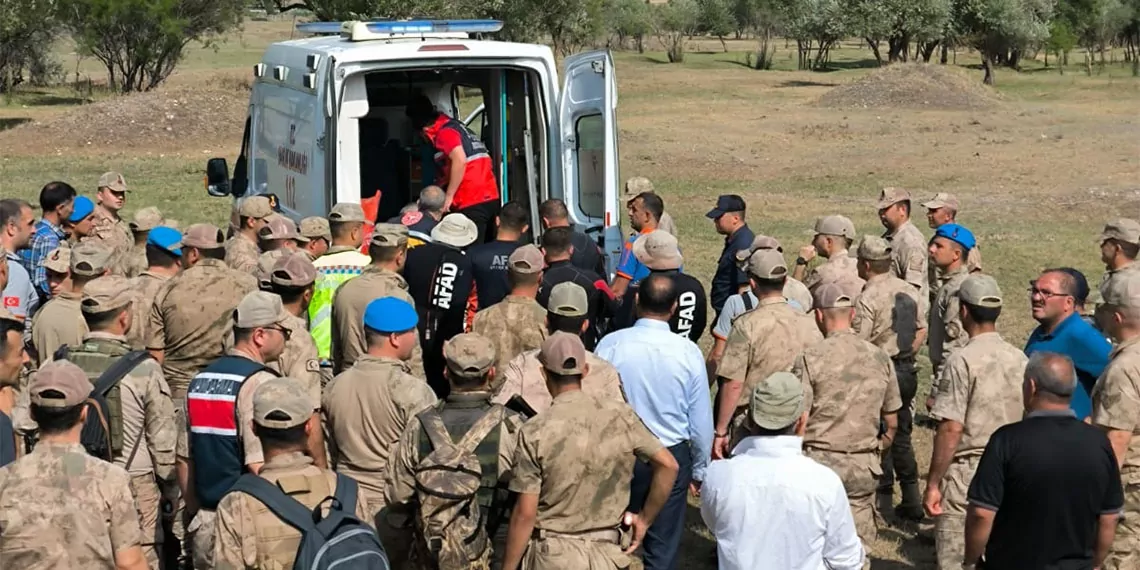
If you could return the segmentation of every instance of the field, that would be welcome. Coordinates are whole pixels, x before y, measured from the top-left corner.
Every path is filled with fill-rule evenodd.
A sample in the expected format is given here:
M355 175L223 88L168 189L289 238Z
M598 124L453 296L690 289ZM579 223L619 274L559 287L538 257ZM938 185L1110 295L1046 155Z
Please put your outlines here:
M1008 300L999 327L1011 343L1023 344L1034 324L1029 315L1027 282L1045 267L1072 266L1084 271L1095 287L1103 271L1094 240L1106 218L1140 215L1140 83L1124 66L1112 65L1088 78L1076 64L1062 75L1031 60L1022 74L999 68L996 92L980 86L981 70L951 66L929 100L904 96L883 108L873 87L845 88L874 70L870 52L851 41L833 53L833 72L794 72L794 50L778 45L776 71L752 71L744 63L751 41L729 41L727 52L715 40L694 42L684 64L666 65L663 53L618 53L622 175L650 177L678 223L688 271L708 283L723 242L704 215L720 193L738 193L747 200L752 229L781 239L789 256L810 239L810 228L816 216L842 212L853 219L860 233L881 234L874 203L882 186L903 186L922 199L940 191L956 193L963 205L959 220L978 234L986 270L998 278ZM245 78L267 43L290 37L289 22L250 22L214 49L196 48L171 81L165 92L94 105L79 105L90 96L69 87L22 91L0 105L0 195L34 199L43 183L59 178L88 193L103 170L121 170L132 188L126 212L151 204L185 224L197 221L225 222L229 204L206 196L201 184L206 157L236 155L245 111ZM874 569L933 568L933 546L917 537L914 525L887 528L874 546ZM685 570L712 568L714 546L694 507L683 549ZM77 62L65 45L59 52L66 67L99 80L103 74L89 61ZM931 430L916 428L916 450L921 468L929 462ZM823 100L870 101L870 106L840 107L818 101ZM977 63L977 57L963 52L955 56L961 65ZM920 211L914 221L930 235ZM929 366L924 363L922 379L928 383ZM90 98L107 98L95 89Z

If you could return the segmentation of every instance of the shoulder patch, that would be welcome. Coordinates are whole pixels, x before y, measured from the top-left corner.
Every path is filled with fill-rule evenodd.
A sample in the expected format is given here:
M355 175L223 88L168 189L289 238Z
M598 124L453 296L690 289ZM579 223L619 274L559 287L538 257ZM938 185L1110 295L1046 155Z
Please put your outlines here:
M320 372L320 364L319 360L315 359L310 359L306 361L306 372Z
M407 226L411 226L417 223L423 219L423 216L422 212L416 211L409 211L404 214L401 218L401 224Z

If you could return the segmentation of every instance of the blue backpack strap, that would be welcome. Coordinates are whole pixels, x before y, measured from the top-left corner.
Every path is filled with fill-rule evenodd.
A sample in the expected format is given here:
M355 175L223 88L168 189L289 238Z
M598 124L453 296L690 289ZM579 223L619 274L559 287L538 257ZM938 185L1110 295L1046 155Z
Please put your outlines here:
M349 477L336 472L336 487L334 497L340 505L342 511L354 517L357 505L358 489L358 485L356 481Z
M258 476L248 473L241 476L231 488L229 492L239 491L248 494L258 500L284 522L295 528L303 534L315 529L315 524L310 510L299 502L286 494L276 485Z

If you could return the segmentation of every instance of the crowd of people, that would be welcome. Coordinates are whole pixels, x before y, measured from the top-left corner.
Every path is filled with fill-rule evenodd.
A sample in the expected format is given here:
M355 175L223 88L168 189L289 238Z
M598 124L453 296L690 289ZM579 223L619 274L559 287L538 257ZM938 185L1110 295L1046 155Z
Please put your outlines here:
M452 208L454 188L429 187L397 218L376 224L356 203L336 203L325 217L287 218L265 196L249 196L237 204L228 234L210 222L181 226L152 206L122 218L129 190L121 173L102 175L92 199L57 181L42 187L38 207L17 199L0 200L0 286L0 568L310 568L321 555L352 568L677 568L689 497L698 497L722 569L854 569L870 567L869 551L882 524L933 519L938 569L1003 568L1136 570L1140 562L1140 366L1140 222L1114 219L1099 236L1106 270L1094 304L1086 277L1071 268L1046 269L1028 288L1037 327L1025 348L1012 346L995 331L1007 297L983 267L975 234L955 220L959 201L944 192L921 204L934 234L929 240L911 221L911 192L886 187L876 203L885 234L861 235L843 215L821 217L791 264L778 240L751 230L741 196L721 195L707 215L725 244L709 287L684 271L684 256L663 200L644 177L628 181L625 196L631 232L611 280L599 245L572 225L566 203L552 198L536 207L507 201L481 224ZM934 369L924 411L938 423L924 487L912 444L919 381L916 357L925 346ZM708 328L714 340L706 356L696 343Z

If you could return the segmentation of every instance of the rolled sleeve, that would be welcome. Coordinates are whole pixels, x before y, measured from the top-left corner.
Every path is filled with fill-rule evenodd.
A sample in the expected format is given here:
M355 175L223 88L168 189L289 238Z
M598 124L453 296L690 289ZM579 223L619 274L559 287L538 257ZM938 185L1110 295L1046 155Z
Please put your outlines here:
M969 374L962 358L954 358L944 366L938 383L939 387L931 413L941 419L964 423L970 392Z
M509 487L512 492L537 495L541 492L542 480L541 471L533 432L524 428L520 433L514 460L514 473Z
M1140 416L1140 385L1132 379L1140 378L1140 370L1126 364L1116 366L1110 365L1101 378L1093 397L1093 409L1092 420L1094 424L1110 429L1134 433Z
M732 327L727 340L725 351L718 368L718 376L731 381L745 382L751 359L752 345L740 324L736 323Z

